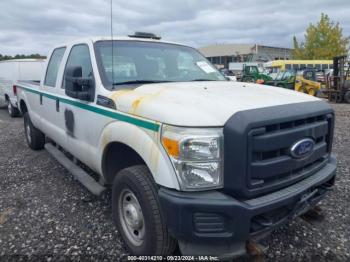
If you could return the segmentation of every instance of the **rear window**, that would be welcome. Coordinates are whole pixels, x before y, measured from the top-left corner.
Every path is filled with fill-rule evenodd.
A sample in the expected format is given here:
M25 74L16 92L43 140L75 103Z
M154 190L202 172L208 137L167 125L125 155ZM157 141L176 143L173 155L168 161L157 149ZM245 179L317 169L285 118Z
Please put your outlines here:
M58 71L65 51L67 49L64 47L60 48L58 48L54 50L52 54L48 65L44 83L45 86L48 86L55 87L57 78Z

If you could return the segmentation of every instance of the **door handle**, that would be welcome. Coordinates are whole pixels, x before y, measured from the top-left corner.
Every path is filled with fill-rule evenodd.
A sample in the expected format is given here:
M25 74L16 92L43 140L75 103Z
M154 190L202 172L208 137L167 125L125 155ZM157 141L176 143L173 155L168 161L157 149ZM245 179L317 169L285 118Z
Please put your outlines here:
M59 100L57 97L56 102L56 112L59 112Z

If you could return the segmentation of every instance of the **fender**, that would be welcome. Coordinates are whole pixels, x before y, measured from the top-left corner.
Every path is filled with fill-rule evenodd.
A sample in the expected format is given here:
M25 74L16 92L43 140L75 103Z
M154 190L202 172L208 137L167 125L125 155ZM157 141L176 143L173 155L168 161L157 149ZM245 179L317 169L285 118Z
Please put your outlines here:
M160 143L160 132L156 132L138 127L126 122L119 121L111 123L106 126L101 134L98 151L99 173L102 174L102 159L104 151L111 142L119 142L128 146L138 153L139 155L144 161L150 170L157 184L169 188L180 189L177 177L174 173L175 172L168 156L164 149Z
M36 99L32 97L32 98L27 96L37 96L36 94L28 93L29 92L24 92L22 88L18 84L17 92L18 92L17 96L18 104L18 108L21 109L20 106L21 101L23 101L26 105L28 113L32 122L34 126L40 129L41 127L41 119L37 111L33 110L32 109L30 101L32 101L30 99L34 100L35 101Z

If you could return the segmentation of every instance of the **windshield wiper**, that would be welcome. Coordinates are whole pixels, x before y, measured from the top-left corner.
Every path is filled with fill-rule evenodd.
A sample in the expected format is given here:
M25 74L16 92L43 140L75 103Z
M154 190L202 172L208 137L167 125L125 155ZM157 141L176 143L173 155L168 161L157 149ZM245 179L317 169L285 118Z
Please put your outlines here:
M216 81L218 80L208 79L194 79L189 81L192 81L190 82L195 81Z
M119 85L136 84L143 84L158 83L171 82L173 81L157 80L132 80L132 81L116 82L112 84L115 85Z

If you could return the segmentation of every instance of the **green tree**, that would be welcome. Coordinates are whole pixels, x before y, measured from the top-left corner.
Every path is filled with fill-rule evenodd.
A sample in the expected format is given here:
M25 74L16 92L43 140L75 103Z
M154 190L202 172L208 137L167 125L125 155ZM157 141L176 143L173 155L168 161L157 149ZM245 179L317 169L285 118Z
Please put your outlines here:
M293 46L294 44L293 57L295 59L332 59L336 56L347 54L348 50L349 42L349 37L344 37L342 30L338 22L331 21L327 14L322 13L320 21L316 25L310 24L306 30L305 39L299 46L299 44L295 36L293 38Z

